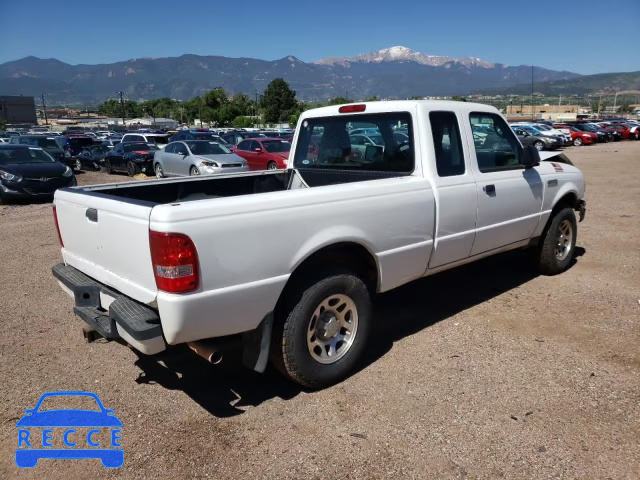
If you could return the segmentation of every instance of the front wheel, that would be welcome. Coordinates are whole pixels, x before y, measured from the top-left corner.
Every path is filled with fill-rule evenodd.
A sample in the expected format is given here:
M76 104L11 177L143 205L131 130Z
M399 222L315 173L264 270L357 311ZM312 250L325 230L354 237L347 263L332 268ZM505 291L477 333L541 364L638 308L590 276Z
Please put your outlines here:
M578 137L573 140L573 145L576 146L580 146L584 143L583 142L582 138Z
M161 165L160 164L156 164L155 167L155 173L157 178L160 179L164 178L164 173Z
M326 275L300 293L300 290L291 293L289 298L296 302L282 313L287 317L274 329L274 359L277 368L294 381L305 387L316 389L328 386L343 380L354 370L363 357L372 329L372 306L368 289L361 279L350 273L337 273Z
M279 168L275 162L269 162L267 166L267 170L275 170Z
M81 171L82 169L82 162L78 159L76 159L75 162L75 167L74 167L76 171Z
M544 142L540 141L536 141L534 144L535 148L539 151L542 151L544 148Z
M536 252L538 267L541 274L548 275L555 275L564 272L569 266L574 258L577 235L577 224L574 211L569 207L565 207L554 215L551 220L548 227L543 234Z
M112 174L113 170L110 160L105 160L104 169L107 174Z
M198 176L200 175L200 171L199 170L196 166L192 166L190 169L190 176Z

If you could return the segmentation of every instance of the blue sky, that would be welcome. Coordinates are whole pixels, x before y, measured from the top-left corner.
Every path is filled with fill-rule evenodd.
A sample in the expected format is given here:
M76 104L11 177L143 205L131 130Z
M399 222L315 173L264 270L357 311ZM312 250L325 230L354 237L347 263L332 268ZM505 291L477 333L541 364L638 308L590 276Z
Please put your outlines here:
M32 55L43 58L56 58L69 63L108 63L132 58L178 56L185 53L275 59L292 54L305 62L335 56L350 56L399 44L429 54L453 56L473 56L510 65L533 64L557 70L567 70L583 74L640 70L640 55L637 48L640 10L631 7L637 0L625 3L587 0L559 2L536 2L453 0L432 2L424 0L389 1L279 0L269 2L248 0L232 1L205 0L186 2L157 0L13 1L1 1L0 38L0 63ZM610 27L614 36L622 35L622 40L597 39L594 27L606 34Z

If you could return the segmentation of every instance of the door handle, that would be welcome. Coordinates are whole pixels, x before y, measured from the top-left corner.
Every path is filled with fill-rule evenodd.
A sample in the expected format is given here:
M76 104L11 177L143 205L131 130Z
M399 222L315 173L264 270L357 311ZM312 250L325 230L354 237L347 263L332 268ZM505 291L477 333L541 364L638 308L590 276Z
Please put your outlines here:
M98 220L98 213L97 209L93 208L88 208L85 214L87 219L92 222L97 222Z
M486 194L495 194L495 185L493 184L488 184L483 187L483 191L484 190Z

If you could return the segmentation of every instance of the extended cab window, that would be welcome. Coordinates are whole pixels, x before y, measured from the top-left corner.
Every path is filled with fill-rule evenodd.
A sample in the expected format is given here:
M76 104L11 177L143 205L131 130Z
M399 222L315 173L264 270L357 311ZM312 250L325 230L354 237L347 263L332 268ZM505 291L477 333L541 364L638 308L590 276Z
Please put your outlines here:
M489 172L516 168L520 168L520 161L519 156L520 146L518 141L511 129L502 118L498 115L490 113L479 112L470 114L470 120L473 133L474 142L479 170L484 173Z
M440 177L463 175L465 171L464 157L458 122L455 113L443 111L439 112L436 111L429 114L434 144L437 172Z
M306 119L302 123L294 158L294 168L323 168L410 173L414 167L414 152L411 116L408 112L355 115L344 115ZM400 140L394 133L400 130L407 135L408 141L404 137Z

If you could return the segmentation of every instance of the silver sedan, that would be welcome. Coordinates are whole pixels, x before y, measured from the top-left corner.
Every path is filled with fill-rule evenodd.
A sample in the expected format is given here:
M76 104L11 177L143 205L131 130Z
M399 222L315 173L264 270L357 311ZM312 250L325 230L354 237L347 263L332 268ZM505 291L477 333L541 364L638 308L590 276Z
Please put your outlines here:
M169 143L164 149L156 152L154 159L154 171L158 179L170 176L191 176L243 172L249 170L246 160L235 154L219 142L204 140L188 140Z

